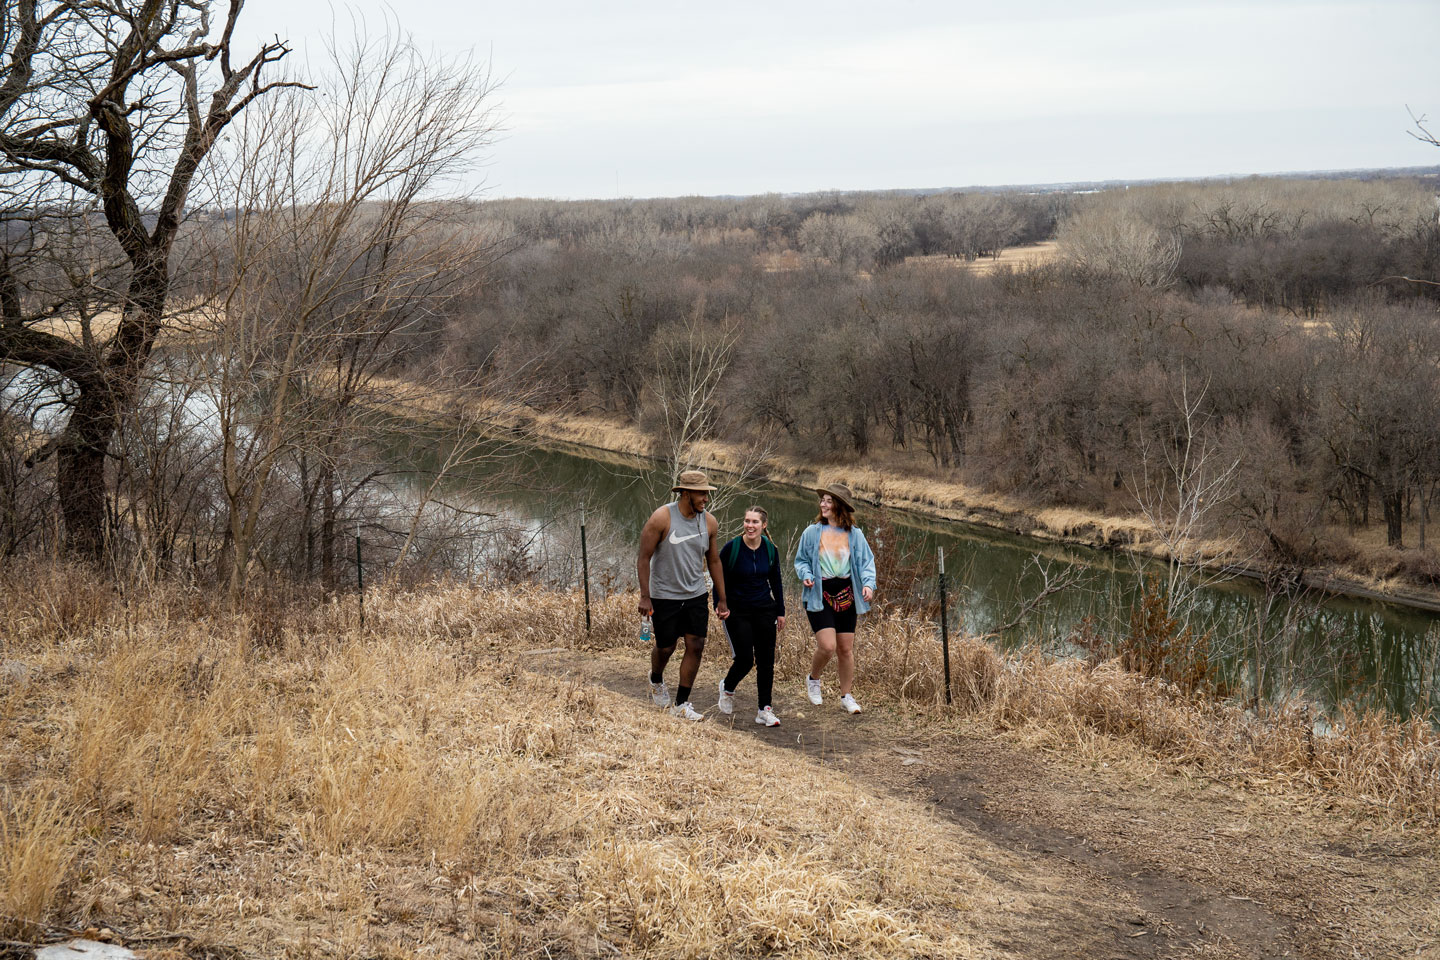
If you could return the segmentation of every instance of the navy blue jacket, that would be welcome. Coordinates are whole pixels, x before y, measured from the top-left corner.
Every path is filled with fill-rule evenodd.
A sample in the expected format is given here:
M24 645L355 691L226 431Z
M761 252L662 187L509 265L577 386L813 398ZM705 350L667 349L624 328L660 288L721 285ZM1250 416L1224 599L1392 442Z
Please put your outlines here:
M751 613L773 613L776 617L783 616L785 610L778 550L768 537L762 536L760 548L752 550L743 541L743 537L737 536L723 546L719 554L728 607L732 612Z

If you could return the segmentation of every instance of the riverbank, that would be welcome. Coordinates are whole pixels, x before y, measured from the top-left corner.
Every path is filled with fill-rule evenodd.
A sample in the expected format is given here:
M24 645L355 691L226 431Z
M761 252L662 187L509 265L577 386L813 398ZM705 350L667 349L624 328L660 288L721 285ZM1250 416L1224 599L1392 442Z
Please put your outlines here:
M695 443L691 455L702 468L730 475L746 473L755 479L809 488L839 481L848 484L862 500L924 517L971 524L1045 541L1113 551L1128 551L1160 560L1170 559L1170 550L1142 517L1106 515L1073 508L1044 507L938 476L926 461L891 454L856 465L818 465L779 453L770 453L757 461L751 447L717 441ZM1296 571L1251 558L1239 558L1221 542L1186 544L1186 560L1210 565L1226 574L1260 580L1270 577L1298 578L1302 585L1322 594L1350 596L1401 604L1440 613L1440 588L1405 577L1403 565L1380 548L1336 529L1331 536L1348 538L1352 554L1371 557L1368 571L1331 564ZM488 426L514 436L526 436L587 451L649 459L656 454L653 438L633 425L604 417L561 414L511 406L497 409Z
M282 588L231 611L200 588L165 583L121 590L81 569L11 562L1 580L0 765L7 787L0 805L0 906L7 940L34 942L86 930L158 956L786 956L1067 957L1424 955L1440 946L1437 741L1428 726L1375 716L1344 718L1325 736L1283 709L1257 717L1097 663L1008 656L981 642L958 641L953 652L956 706L944 707L938 648L929 627L898 618L869 621L858 653L864 715L811 707L800 692L810 638L793 626L780 637L776 731L749 723L754 687L743 683L737 716L681 725L647 704L631 594L597 603L588 636L580 597L528 587L448 586L368 591L362 627L355 596L326 599ZM712 691L723 665L712 648L695 689Z

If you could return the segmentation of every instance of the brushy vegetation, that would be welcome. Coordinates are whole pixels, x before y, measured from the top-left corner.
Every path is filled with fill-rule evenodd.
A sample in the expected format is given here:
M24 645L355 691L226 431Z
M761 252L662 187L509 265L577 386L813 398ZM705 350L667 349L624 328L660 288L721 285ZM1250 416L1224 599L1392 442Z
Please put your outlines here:
M158 585L132 596L78 569L26 562L7 566L0 594L5 682L0 697L0 908L7 937L38 938L47 928L101 925L279 956L465 954L521 955L547 948L569 955L807 955L966 956L984 952L972 908L989 887L957 840L938 833L921 808L868 792L843 776L750 748L712 725L678 728L658 713L590 686L524 669L558 647L601 653L634 648L632 595L600 600L587 638L580 597L529 586L438 586L370 591L361 628L356 596L331 599L283 588L237 612L198 588ZM1034 652L1012 657L974 638L952 643L953 708L944 707L939 647L929 620L894 613L868 622L856 654L866 703L926 722L963 717L1047 748L1069 751L1111 739L1218 778L1261 777L1322 796L1351 799L1394 818L1440 821L1440 736L1425 722L1343 712L1322 735L1299 704L1252 713L1125 670L1118 659L1059 660ZM783 635L776 676L795 683L808 666L809 637L793 627ZM742 768L746 777L714 777L710 771Z
M641 443L610 446L720 467L708 454L723 445L737 474L844 468L855 490L871 494L882 481L910 503L1004 511L1012 519L1129 543L1146 535L1135 493L1156 483L1164 452L1204 446L1213 465L1238 465L1200 537L1237 541L1240 556L1289 572L1361 574L1376 588L1440 585L1440 557L1427 530L1440 490L1440 338L1434 334L1440 243L1431 187L1420 177L1367 181L1255 180L1147 186L1089 194L937 193L567 202L516 200L410 208L398 272L433 279L403 310L342 285L317 313L334 313L287 374L272 344L286 341L290 312L314 316L286 263L299 262L321 275L337 268L297 233L275 267L195 268L196 300L235 303L276 325L236 344L224 334L225 311L191 311L184 337L162 340L114 455L105 543L121 564L215 575L251 555L259 568L335 587L350 580L355 532L371 560L417 567L417 577L474 566L463 545L508 534L465 503L423 492L429 481L476 465L476 433L532 441L535 428L586 416ZM43 455L47 379L2 368L0 398L0 555L48 547L59 531L56 457ZM231 414L284 420L284 442L254 451L250 482L224 484L222 444L187 402L214 394ZM41 328L70 313L102 317L117 286L105 282L84 309L46 299L51 237L35 262L10 256L29 319ZM380 429L374 413L420 402L449 414L468 405L473 417L448 440L399 451L408 423ZM370 228L386 221L342 204L355 215L332 259L351 264L395 237ZM976 271L972 258L1043 240L1053 254L1023 266ZM249 384L298 385L283 410L243 399ZM200 250L242 225L223 218L186 227ZM279 227L256 201L244 222L261 236ZM210 382L231 367L246 370L230 400ZM415 490L392 481L395 462L422 474ZM392 289L362 271L351 280L365 291ZM448 244L454 224L472 243L463 256ZM685 400L676 379L711 385ZM232 436L267 435L239 423Z

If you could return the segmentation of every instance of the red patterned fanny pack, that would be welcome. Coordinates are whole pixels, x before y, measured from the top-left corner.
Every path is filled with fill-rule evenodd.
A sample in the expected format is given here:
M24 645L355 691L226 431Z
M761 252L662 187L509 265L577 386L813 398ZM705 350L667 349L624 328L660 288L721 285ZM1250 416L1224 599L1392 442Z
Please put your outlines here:
M837 612L842 612L850 609L854 604L853 586L848 584L836 592L822 591L824 602Z

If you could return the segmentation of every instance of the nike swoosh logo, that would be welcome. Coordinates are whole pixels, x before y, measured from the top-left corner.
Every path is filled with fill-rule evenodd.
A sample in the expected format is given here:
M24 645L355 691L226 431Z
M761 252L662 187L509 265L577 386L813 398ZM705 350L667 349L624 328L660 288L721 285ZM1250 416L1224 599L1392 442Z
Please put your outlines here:
M702 535L699 533L694 534L683 537L677 538L674 531L671 531L669 538L669 542L677 545L700 536Z

